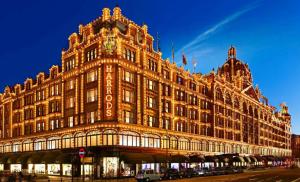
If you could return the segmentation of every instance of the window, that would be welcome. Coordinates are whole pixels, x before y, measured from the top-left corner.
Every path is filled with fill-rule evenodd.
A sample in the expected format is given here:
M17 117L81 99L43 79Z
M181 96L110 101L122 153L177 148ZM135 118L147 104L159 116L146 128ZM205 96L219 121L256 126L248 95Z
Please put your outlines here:
M160 138L158 136L154 135L145 135L143 136L142 137L142 147L160 148Z
M41 91L37 91L36 94L36 100L39 101L46 99L45 98L45 91L43 90L39 90Z
M133 112L128 111L124 111L124 117L125 123L134 123L134 116Z
M123 90L123 102L133 103L134 99L133 100L134 92L124 89Z
M40 150L45 150L45 145L46 141L43 139L41 139L34 142L34 150L37 150L35 151Z
M148 107L151 108L156 108L156 99L153 98L149 96L147 97L148 103Z
M49 104L49 113L60 112L60 102L58 101L51 101Z
M158 127L158 125L157 118L153 116L148 116L148 126L153 127Z
M65 70L68 71L74 68L75 66L75 58L74 57L65 61Z
M97 101L97 89L95 88L91 89L90 88L87 92L87 103L93 102Z
M97 49L95 48L93 49L92 49L86 52L86 61L90 61L96 59L97 57Z
M166 85L164 85L163 88L163 96L171 96L171 91L170 86Z
M148 59L148 68L149 70L157 72L157 66L158 68L156 61L152 60L153 59Z
M136 53L133 51L129 49L125 48L123 50L123 58L132 62L136 62Z
M184 85L184 79L181 77L177 75L177 77L176 82L181 85Z
M119 135L119 144L123 146L138 146L136 147L140 146L140 136L139 138L138 134L131 132L124 132Z
M153 80L148 80L148 89L151 90L156 90L156 82L152 81Z
M106 130L103 135L103 142L102 140L103 145L116 145L117 141L117 135L115 131L111 130Z
M99 146L100 144L100 139L101 135L99 131L91 131L93 132L89 132L87 135L87 146Z
M74 98L75 97L68 97L66 100L66 108L73 108L75 103Z
M171 129L170 120L170 118L163 118L163 129Z
M51 150L52 149L58 149L59 147L60 139L58 138L49 138L47 142L47 149Z
M164 103L163 101L163 106L162 110L163 112L170 113L171 109L170 111L171 107L171 103L169 101L165 101Z
M97 70L94 70L87 73L87 83L93 82L97 80Z
M66 82L66 90L70 90L74 89L75 82L73 81L75 80L70 80Z
M49 130L52 130L60 128L59 127L59 119L51 119L49 122Z
M127 71L124 71L123 74L123 80L130 83L134 83L134 74Z
M43 123L45 122L39 122L36 124L36 128L37 132L45 131L44 130L45 124Z
M50 88L50 96L55 96L59 95L59 85L57 84L53 85L51 85Z
M69 117L68 118L68 127L73 127L74 125L74 118L75 117L71 116Z
M45 114L45 111L44 113L45 109L44 105L39 105L37 106L36 107L36 115L37 117L42 116L46 115Z
M87 123L93 123L91 124L95 123L96 119L97 121L97 113L98 112L95 111L87 113Z
M170 79L170 75L169 71L165 70L163 70L163 78L168 79Z

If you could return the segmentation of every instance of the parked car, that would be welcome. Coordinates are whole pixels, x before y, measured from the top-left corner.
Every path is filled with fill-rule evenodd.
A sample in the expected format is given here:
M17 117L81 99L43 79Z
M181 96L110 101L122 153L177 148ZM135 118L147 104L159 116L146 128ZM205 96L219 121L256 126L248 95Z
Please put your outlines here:
M161 175L160 173L156 173L154 170L150 169L147 169L139 171L135 178L137 178L135 179L139 182L145 181L147 182L152 181L159 180L161 179Z
M181 170L180 169L180 173L179 171L181 177L185 177L190 178L196 176L198 176L198 174L194 168L186 168Z
M163 178L161 179L175 179L182 178L182 174L181 176L179 172L177 169L170 168L168 169L164 172L163 172L161 177Z
M240 167L234 167L233 170L234 173L243 173L244 172L242 168Z

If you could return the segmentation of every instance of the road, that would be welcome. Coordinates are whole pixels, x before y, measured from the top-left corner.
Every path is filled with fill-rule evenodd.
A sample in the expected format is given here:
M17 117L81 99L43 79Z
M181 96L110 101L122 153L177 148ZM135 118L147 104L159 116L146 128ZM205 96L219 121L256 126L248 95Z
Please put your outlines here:
M240 174L225 175L219 176L199 177L198 177L187 179L176 180L176 181L181 182L300 182L300 169L266 169L268 170L255 171L251 171Z

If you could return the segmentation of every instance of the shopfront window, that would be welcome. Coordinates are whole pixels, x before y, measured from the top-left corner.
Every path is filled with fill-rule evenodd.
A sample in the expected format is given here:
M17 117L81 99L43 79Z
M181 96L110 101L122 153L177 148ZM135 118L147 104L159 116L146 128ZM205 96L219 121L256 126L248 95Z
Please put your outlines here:
M104 157L103 160L103 176L107 178L116 177L117 177L118 167L119 160L118 157Z
M70 164L63 164L63 166L62 164L63 169L62 173L63 171L62 175L69 176L73 175L72 174L72 165Z
M0 164L0 171L3 171L4 169L4 164Z
M86 165L81 165L81 175L92 175L93 173L93 165L89 164L84 164Z
M45 174L45 164L34 164L34 172L37 174Z
M60 164L49 164L48 163L47 168L48 175L60 175Z
M10 167L10 171L13 172L19 172L23 169L22 168L21 164L11 164Z
M93 132L89 132L87 135L87 146L99 146L100 144L100 139L101 135L99 131L91 131Z
M125 146L140 146L140 138L138 134L133 132L124 132L119 135L119 144Z
M106 130L103 134L103 145L116 145L117 143L117 135L115 131L113 130Z
M64 137L63 135L62 142L62 148L71 148L72 136L70 135L65 135Z
M142 136L142 146L145 147L160 148L160 138L158 136L154 135L150 135L146 134L147 135Z

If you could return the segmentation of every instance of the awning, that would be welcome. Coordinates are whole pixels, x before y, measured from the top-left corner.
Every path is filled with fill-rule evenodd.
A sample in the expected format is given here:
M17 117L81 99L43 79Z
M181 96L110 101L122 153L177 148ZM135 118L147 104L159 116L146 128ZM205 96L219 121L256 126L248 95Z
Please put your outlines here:
M43 157L42 156L41 163L46 163L48 164L55 163L55 161L56 157L60 155L60 152L54 151L49 151L48 153L47 151Z
M260 162L264 160L265 159L261 156L257 156L259 155L255 156L255 157L259 163Z
M219 162L219 159L215 156L205 156L205 162Z
M1 155L0 162L0 164L5 164L7 161L9 157L8 155Z
M135 164L150 163L154 163L155 161L152 155L151 154L139 153L132 153L124 152L120 154L120 160L121 160L128 164Z
M217 156L219 160L219 162L221 162L228 163L229 161L230 160L228 156L218 155L220 156Z
M233 158L233 162L245 162L243 157L237 156Z
M22 154L17 158L16 163L21 164L26 164L30 156L30 154Z
M57 163L68 164L72 162L72 156L68 155L70 154L65 153L61 153L55 158L55 162Z
M18 154L13 154L9 155L9 156L7 160L7 163L10 164L16 164L17 162L17 160L19 156Z
M263 156L263 158L267 161L274 161L275 160L274 156Z
M198 155L192 155L190 156L189 157L189 162L194 163L192 162L197 163L204 162L205 160L206 159L202 156Z
M250 156L251 162L254 162L252 163L257 162L257 160L254 156Z
M28 158L27 163L30 164L38 164L42 163L42 159L44 155L43 153L39 152L33 154Z
M184 163L189 162L189 158L187 156L183 155L174 155L172 156L171 156L169 161L175 163Z
M248 163L251 163L251 161L250 157L246 156L244 156L244 161Z

